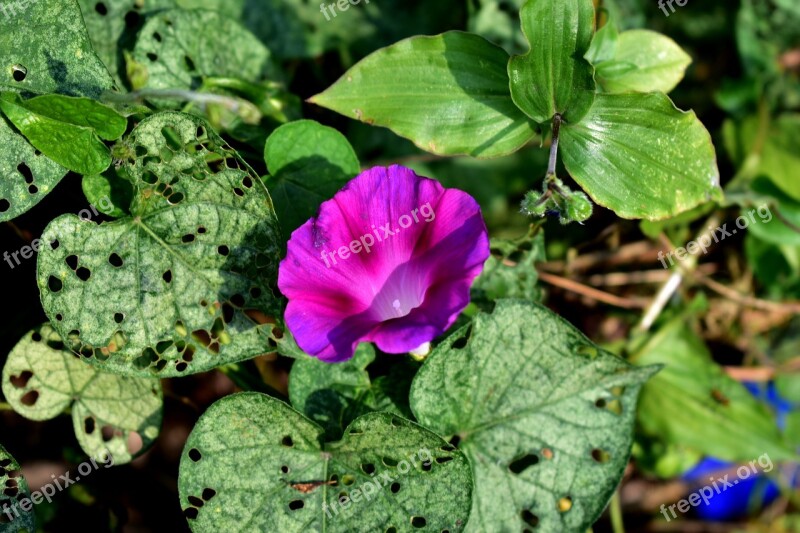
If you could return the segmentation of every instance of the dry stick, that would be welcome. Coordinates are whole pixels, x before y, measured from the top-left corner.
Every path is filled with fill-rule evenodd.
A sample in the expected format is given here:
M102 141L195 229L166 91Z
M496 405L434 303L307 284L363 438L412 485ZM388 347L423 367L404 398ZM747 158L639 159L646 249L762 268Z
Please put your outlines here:
M628 298L624 298L605 292L601 291L577 282L553 274L539 271L539 279L551 285L579 294L588 298L615 306L627 309L643 309L645 304Z
M574 272L588 270L600 264L607 266L617 266L632 263L655 262L657 256L651 241L640 241L624 245L615 250L606 250L584 254L569 261L551 261L540 263L537 267L552 272Z
M775 311L795 313L800 313L800 302L774 302L761 299L742 294L737 291L711 279L700 273L695 272L690 274L693 278L715 292L729 299L742 305L756 309L767 311Z

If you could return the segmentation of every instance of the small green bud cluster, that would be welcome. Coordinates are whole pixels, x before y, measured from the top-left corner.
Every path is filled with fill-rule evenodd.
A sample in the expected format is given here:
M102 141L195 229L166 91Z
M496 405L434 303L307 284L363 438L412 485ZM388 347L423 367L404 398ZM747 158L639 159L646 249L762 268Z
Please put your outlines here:
M573 191L554 175L550 175L544 178L542 193L530 190L525 196L521 205L521 211L529 216L543 216L550 212L558 213L561 224L565 225L574 222L582 223L592 216L593 205L585 193L578 191Z

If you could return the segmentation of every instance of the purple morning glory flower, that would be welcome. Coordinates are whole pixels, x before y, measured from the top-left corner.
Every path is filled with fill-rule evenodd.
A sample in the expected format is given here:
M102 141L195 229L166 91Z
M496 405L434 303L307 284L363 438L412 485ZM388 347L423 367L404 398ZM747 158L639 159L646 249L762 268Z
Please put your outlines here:
M403 353L417 349L446 330L469 303L471 285L490 253L487 230L476 201L466 193L455 189L444 189L437 181L416 175L412 170L396 165L389 167L376 167L361 173L321 207L318 215L292 233L286 258L280 264L278 286L289 301L285 318L288 327L302 350L327 362L339 362L351 358L359 342L372 342L387 353Z

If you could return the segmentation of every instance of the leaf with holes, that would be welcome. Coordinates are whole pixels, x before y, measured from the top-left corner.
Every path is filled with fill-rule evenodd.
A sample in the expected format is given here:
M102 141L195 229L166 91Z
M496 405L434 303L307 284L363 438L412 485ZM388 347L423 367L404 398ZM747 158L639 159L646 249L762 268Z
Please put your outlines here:
M87 455L105 460L110 453L114 464L125 464L148 449L159 435L162 417L162 395L159 380L119 376L101 371L81 361L81 357L70 350L50 325L43 325L27 334L11 351L2 372L2 388L4 396L15 411L26 418L39 421L52 419L70 408L76 437Z
M43 1L10 3L6 5L3 20L8 20L7 15L13 15L13 23L4 24L0 36L0 91L23 91L34 94L51 93L96 97L103 91L113 86L113 80L92 49L82 21L80 10L74 0L65 0L57 3ZM60 182L67 170L34 149L11 125L0 113L0 146L4 147L0 155L0 222L15 218L33 207Z
M519 300L499 300L493 314L479 314L470 325L460 329L435 349L413 381L410 406L420 423L441 435L457 435L460 449L470 458L475 484L472 513L467 531L516 531L535 528L542 532L585 531L600 515L621 478L631 450L637 394L642 384L654 373L654 368L636 368L610 353L601 350L568 323L542 306Z
M326 440L340 439L347 425L363 414L374 411L387 411L411 417L410 411L401 398L406 398L414 371L403 361L394 364L392 378L371 380L366 368L375 361L375 350L371 344L361 343L351 360L333 365L310 357L296 361L292 367L289 384L289 394L293 407L324 428ZM394 394L385 387L391 386Z
M142 86L134 86L133 89L197 89L206 77L228 77L255 82L267 79L280 80L280 73L273 63L271 53L257 38L235 21L213 11L196 10L186 11L175 9L163 11L149 18L140 32L131 57L145 72L146 83ZM154 104L164 107L174 106L177 102L159 99Z
M325 443L323 429L278 400L258 393L244 393L226 397L216 403L202 416L189 437L181 461L179 479L180 500L191 529L196 532L238 531L327 532L364 531L462 531L470 512L472 482L467 458L440 437L417 424L388 413L370 413L352 421L340 442Z
M126 79L125 65L123 51L133 49L137 33L141 28L145 19L158 11L175 7L175 0L78 0L92 45L97 54L114 76L120 86L120 82Z
M111 218L118 218L130 214L128 210L133 198L133 189L130 181L120 176L120 169L116 169L112 166L102 174L98 175L84 176L82 182L82 189L88 201L100 211Z
M506 66L509 56L504 50L479 36L461 32L448 32L440 35L412 37L375 52L351 68L340 80L323 92L309 99L314 103L363 122L389 128L397 134L411 140L423 150L440 155L468 155L485 158L507 155L519 149L535 136L535 126L514 104L509 93Z
M106 170L112 162L110 149L100 140L116 140L124 134L127 126L127 119L112 109L88 98L78 98L51 94L24 100L16 93L0 92L0 109L34 147L52 160L72 171L86 175L98 174Z
M622 218L657 220L674 216L708 201L722 199L715 150L709 133L694 113L679 111L666 95L658 93L634 94L598 94L590 111L580 123L564 125L561 130L560 150L565 167L578 184L599 204L610 209Z
M32 509L28 511L23 510L19 503L23 499L30 498L30 492L27 482L20 472L20 466L14 458L0 444L0 488L4 488L0 493L0 519L0 533L27 533L35 531L35 517Z
M316 215L321 203L333 197L346 183L360 172L360 163L348 140L336 130L310 120L301 120L280 126L270 135L265 146L264 155L270 175L266 183L275 202L277 215L284 235L289 235L310 218Z
M68 342L80 342L89 362L121 374L147 376L175 376L199 372L275 350L274 328L281 304L273 292L281 243L270 195L257 175L202 119L182 113L163 112L144 119L124 141L134 156L122 166L134 185L134 198L130 208L131 216L100 225L66 214L52 221L43 234L38 266L38 280L43 306L54 327Z
M530 51L523 55L512 57L508 64L511 94L515 104L534 120L540 123L549 122L556 113L562 115L567 122L574 123L579 121L588 111L592 103L596 87L593 77L593 66L583 58L589 49L594 31L594 8L592 0L528 0L521 9L520 16L523 31L530 45Z
M791 446L783 441L773 416L765 405L756 400L744 386L727 375L721 367L714 362L708 349L700 338L687 327L684 318L673 321L659 331L632 359L639 365L664 364L664 369L642 388L638 417L644 434L671 444L685 446L711 456L730 461L747 461L766 453L775 461L798 459Z

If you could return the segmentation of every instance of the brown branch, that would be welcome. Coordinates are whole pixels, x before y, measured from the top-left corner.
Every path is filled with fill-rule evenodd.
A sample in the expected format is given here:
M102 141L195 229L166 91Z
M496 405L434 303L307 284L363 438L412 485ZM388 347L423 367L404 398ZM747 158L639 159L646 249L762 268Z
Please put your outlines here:
M646 305L642 302L628 298L624 298L605 292L601 291L566 278L545 272L539 271L539 279L549 284L594 300L605 303L610 305L627 309L643 309Z

